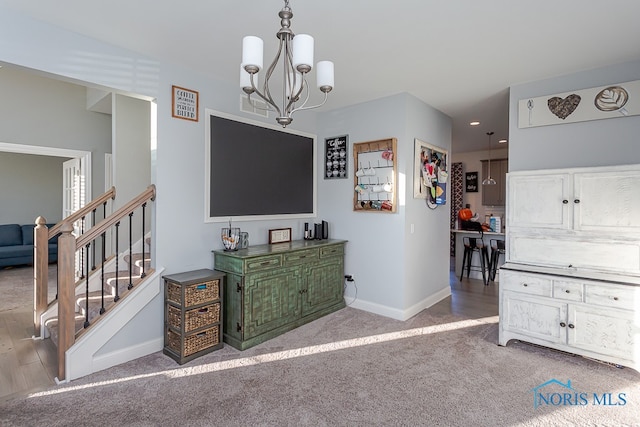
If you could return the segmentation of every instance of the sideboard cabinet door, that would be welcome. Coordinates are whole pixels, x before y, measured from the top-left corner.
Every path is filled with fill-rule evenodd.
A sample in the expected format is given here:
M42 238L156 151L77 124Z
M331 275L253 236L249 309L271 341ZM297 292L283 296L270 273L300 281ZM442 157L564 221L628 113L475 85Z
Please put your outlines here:
M302 312L303 316L340 303L343 299L344 264L342 256L321 261L308 267L308 272L305 276L306 286L306 291L303 295L303 299Z
M300 315L300 268L270 270L246 275L244 285L245 300L244 305L244 339L248 339L290 323L296 320Z

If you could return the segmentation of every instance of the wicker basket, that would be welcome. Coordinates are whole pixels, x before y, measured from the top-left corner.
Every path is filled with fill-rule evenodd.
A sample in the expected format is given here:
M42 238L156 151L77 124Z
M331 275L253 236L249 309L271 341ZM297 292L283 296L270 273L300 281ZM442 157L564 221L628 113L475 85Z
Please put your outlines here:
M170 330L167 331L168 347L175 352L183 357L189 356L198 352L214 346L220 343L219 324L213 327L200 332L185 336L183 346L181 349L181 335Z
M185 311L185 317L184 332L188 332L220 321L220 303L216 303ZM179 330L182 326L181 309L168 305L168 325Z
M183 288L181 285L170 282L167 282L167 300L182 306L187 307L212 301L219 299L219 280L214 280L209 282L197 283L192 285L184 286L184 301L182 301L181 292Z

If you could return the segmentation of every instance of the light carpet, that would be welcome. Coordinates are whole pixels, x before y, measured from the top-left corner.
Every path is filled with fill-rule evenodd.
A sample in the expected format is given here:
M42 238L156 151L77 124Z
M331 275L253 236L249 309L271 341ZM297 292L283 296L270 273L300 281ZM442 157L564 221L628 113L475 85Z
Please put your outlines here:
M497 346L497 317L472 319L451 315L431 314L428 309L404 323L348 307L243 352L227 346L181 366L160 352L30 396L0 403L0 424L4 426L102 426L106 425L163 426L473 426L625 426L640 425L640 374L629 368L621 369L591 360L516 342L506 347ZM576 393L585 393L589 398L586 405L534 405L534 388L552 379L571 384ZM611 392L610 403L620 403L621 392L625 405L592 404L593 393L600 396ZM550 385L547 391L563 394L564 388Z

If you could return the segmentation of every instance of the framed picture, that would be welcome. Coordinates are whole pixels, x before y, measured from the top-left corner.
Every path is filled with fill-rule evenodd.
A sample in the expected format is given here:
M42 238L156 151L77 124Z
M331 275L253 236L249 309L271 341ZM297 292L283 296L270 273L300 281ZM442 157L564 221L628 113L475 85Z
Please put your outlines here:
M344 135L325 139L325 173L324 175L325 179L342 179L347 178L348 152L348 135Z
M465 173L465 191L468 192L478 192L478 172L476 171L472 171L474 172L469 172Z
M444 149L428 143L415 139L414 168L414 198L425 198L429 207L434 208L440 205L446 204L446 185L448 178L448 151Z
M176 118L198 122L199 118L199 95L197 91L195 91L173 85L172 88L172 116Z
M291 242L291 228L283 228L279 229L269 229L269 244L281 243L286 242Z

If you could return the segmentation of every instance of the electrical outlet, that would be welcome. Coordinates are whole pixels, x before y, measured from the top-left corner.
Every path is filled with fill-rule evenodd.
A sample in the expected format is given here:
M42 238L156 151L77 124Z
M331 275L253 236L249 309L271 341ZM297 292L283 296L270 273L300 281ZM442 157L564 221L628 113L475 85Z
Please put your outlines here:
M349 282L353 282L354 280L352 275L345 275L345 279Z

